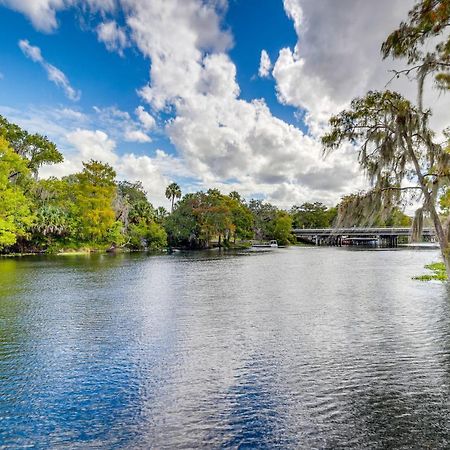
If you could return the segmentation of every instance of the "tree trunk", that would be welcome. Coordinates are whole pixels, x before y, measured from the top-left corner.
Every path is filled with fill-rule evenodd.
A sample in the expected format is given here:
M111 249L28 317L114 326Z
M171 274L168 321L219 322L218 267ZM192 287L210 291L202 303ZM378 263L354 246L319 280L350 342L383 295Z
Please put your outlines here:
M446 249L443 252L441 247L442 252L447 274L448 280L450 280L450 227L450 216L449 216L443 226L444 235L445 235L447 243Z
M410 137L406 135L405 137L410 155L413 162L420 185L425 198L425 208L430 212L431 216L439 243L441 252L446 268L447 275L450 281L450 259L448 233L448 229L444 229L435 206L435 200L428 189L425 179L421 171L419 163L415 153L413 147Z

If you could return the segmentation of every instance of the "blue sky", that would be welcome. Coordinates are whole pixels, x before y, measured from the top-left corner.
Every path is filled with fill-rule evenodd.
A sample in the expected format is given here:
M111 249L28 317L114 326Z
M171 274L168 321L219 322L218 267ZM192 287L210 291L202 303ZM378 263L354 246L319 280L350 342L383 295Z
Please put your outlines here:
M283 207L309 200L333 204L343 195L364 185L350 148L324 160L321 155L320 138L329 116L369 89L383 87L387 80L387 64L380 61L379 46L385 36L405 15L413 1L408 0L383 0L377 4L355 0L336 1L287 0L0 0L0 26L3 32L0 47L0 113L30 130L46 134L56 142L66 159L64 164L44 169L41 176L62 176L80 169L82 160L91 158L103 160L116 168L119 178L141 179L153 204L164 204L164 186L171 181L179 182L184 192L216 186L225 192L237 189L246 197L265 198ZM259 71L262 51L268 54L266 71Z

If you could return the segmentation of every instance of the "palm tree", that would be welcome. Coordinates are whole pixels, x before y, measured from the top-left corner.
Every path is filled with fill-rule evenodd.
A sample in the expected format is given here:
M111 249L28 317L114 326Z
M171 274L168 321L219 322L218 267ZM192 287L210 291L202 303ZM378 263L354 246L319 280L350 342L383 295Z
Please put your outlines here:
M180 188L178 184L174 182L167 186L165 193L166 198L170 200L171 200L171 212L173 212L175 198L181 198L182 193Z

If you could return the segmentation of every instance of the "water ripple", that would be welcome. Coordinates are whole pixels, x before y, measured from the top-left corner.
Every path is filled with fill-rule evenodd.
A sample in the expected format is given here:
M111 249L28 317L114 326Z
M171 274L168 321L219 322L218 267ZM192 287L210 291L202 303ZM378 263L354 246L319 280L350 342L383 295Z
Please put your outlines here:
M410 278L438 256L433 252L396 251L374 252L297 248L264 253L224 255L203 253L158 257L131 255L0 260L0 448L152 448L165 449L210 448L293 448L297 449L448 448L450 444L450 327L449 289L445 285L417 283Z

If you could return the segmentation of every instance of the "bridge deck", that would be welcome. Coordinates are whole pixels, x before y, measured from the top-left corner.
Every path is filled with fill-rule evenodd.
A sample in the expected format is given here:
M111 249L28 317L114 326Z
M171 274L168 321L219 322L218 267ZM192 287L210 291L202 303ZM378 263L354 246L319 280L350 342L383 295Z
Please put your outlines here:
M293 229L293 233L299 237L320 237L343 236L374 237L381 236L379 237L390 236L411 236L411 228L390 228L386 227L370 228L363 228L354 227L350 228L330 228L308 229L298 229L300 228ZM432 228L424 228L422 234L424 236L435 236L435 230Z

